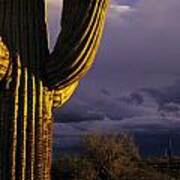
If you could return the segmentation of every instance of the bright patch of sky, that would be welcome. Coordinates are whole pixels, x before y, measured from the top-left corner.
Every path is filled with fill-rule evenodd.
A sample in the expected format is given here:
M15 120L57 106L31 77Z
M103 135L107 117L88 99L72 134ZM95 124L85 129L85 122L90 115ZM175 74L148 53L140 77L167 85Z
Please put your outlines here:
M143 0L111 0L111 4L118 4L132 6L134 5L138 2Z

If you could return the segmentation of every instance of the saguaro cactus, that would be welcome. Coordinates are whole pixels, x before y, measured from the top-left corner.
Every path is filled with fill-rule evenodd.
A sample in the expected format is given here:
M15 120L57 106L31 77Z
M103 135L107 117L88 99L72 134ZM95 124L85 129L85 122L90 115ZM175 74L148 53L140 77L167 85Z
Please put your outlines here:
M63 12L61 24L62 30L59 36L53 52L50 54L48 50L48 45L46 25L45 0L0 0L0 96L0 180L50 180L51 157L52 131L53 120L52 115L52 108L62 106L69 98L77 87L79 81L92 65L101 38L108 2L108 0L64 0L63 5Z

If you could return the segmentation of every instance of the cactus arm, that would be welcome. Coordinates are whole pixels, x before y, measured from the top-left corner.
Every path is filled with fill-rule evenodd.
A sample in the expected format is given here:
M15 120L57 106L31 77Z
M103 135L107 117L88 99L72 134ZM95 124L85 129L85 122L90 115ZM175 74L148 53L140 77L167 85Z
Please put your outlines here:
M62 88L66 87L76 81L80 80L90 68L92 64L96 54L102 34L103 29L106 15L107 7L109 0L89 0L85 1L77 0L70 0L72 1L65 0L64 2L62 18L62 30L59 36L54 50L45 63L46 80L47 86L54 88L58 87L62 89Z
M62 106L69 100L73 93L76 89L78 86L79 82L77 81L72 84L62 89L57 89L53 91L53 106L54 108L58 108Z
M0 80L2 80L7 74L8 70L10 66L10 61L9 52L6 46L3 42L0 36Z

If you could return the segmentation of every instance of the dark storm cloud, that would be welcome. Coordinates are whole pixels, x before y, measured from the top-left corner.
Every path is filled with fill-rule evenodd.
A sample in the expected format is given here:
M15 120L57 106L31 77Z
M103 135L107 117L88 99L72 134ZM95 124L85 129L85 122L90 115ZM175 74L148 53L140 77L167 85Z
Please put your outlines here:
M144 100L144 95L140 92L128 93L130 94L120 96L118 97L108 96L100 91L98 98L90 97L86 96L85 98L87 103L85 104L75 98L71 103L67 104L67 105L62 111L56 110L55 113L56 119L60 120L60 122L77 122L86 121L91 123L91 121L101 121L107 117L113 121L118 121L123 120L128 118L128 119L136 117L149 116L156 114L157 110L157 107L155 103L153 106L146 100L146 103ZM78 98L81 99L82 101L82 98Z
M133 7L125 14L118 13L118 11L114 12L109 12L109 17L108 22L106 27L103 44L103 49L99 58L107 62L102 62L100 63L107 66L110 71L120 71L126 73L136 72L165 73L179 73L179 69L180 63L179 59L180 55L179 46L180 48L180 37L179 33L180 29L180 24L177 22L180 17L180 1L174 0L148 0L144 1L140 1Z
M139 72L139 71L143 72L158 73L179 73L180 60L179 62L180 53L179 49L180 45L180 23L177 22L180 18L180 1L176 0L148 0L144 1L140 0L133 6L129 6L129 4L134 4L135 1L124 1L112 0L107 21L103 40L100 52L99 53L97 62L95 67L97 72L103 73L102 71L112 74L116 71L120 71L124 73ZM58 9L62 8L62 1L53 0L49 1L50 8L49 13L49 18L50 26L49 26L51 37L51 44L53 44L57 35L59 24L59 17L60 13Z
M86 131L101 130L106 131L110 130L114 131L118 131L123 128L147 130L148 129L162 128L166 129L171 128L178 127L180 123L179 121L180 87L179 82L172 86L169 85L176 79L179 74L180 60L179 62L180 53L179 49L180 45L180 25L178 22L180 18L180 0L139 0L134 4L135 1L124 1L112 0L107 19L105 31L95 65L91 71L85 79L81 81L81 85L76 94L66 106L60 111L56 110L55 116L59 121L70 122L69 125L64 123L56 126L61 126L60 133L79 133L81 128L88 130ZM57 35L59 26L59 11L56 0L51 0L52 8L49 12L50 16L50 23L51 43Z
M165 87L162 89L145 88L141 90L147 93L152 96L152 97L156 99L157 103L161 106L163 106L167 104L171 103L175 104L180 105L180 81L177 81L177 82L170 86L166 87Z
M109 96L111 96L110 90L109 92L107 89L103 88L101 91L104 95Z

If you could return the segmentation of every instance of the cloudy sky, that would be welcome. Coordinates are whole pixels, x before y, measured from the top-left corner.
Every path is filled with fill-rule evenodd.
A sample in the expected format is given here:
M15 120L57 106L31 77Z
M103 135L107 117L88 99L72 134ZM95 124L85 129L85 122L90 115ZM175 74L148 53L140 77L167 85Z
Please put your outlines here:
M76 134L95 131L119 131L123 129L143 131L176 129L180 127L180 59L180 23L178 23L180 16L180 0L111 0L111 4L109 10L102 42L94 65L92 69L82 81L79 88L71 100L60 110L55 110L55 120L61 123L55 125L55 132L63 134ZM60 30L59 19L61 14L62 4L62 0L49 0L49 28L51 43L52 47ZM61 130L57 131L60 126Z

